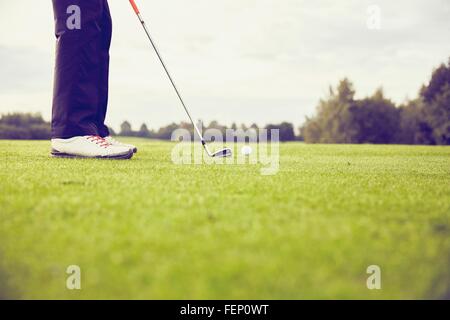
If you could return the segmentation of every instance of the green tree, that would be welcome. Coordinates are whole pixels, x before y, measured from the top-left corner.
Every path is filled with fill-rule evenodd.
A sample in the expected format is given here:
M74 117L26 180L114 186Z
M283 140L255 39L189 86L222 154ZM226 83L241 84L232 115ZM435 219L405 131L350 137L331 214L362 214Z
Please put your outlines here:
M295 136L294 128L292 124L287 122L283 122L280 124L270 124L265 127L268 131L268 138L271 139L271 130L276 129L280 130L279 131L279 137L280 141L294 141L296 137Z
M317 143L321 142L322 129L321 128L319 122L319 121L316 116L312 118L306 117L305 123L304 124L300 129L301 135L306 143Z
M445 86L450 83L450 59L449 57L448 65L442 64L436 69L432 73L432 77L428 84L423 86L420 91L420 95L426 103L429 103L436 99L439 95L443 94L445 90Z
M424 109L424 104L422 99L415 99L403 105L399 109L399 129L396 141L402 144L433 144L434 139L432 133L433 130L425 120Z
M383 90L379 88L372 97L367 98L357 101L355 101L350 109L352 122L354 130L353 132L352 143L374 143L378 144L385 143L394 143L398 135L399 112L394 103L384 97Z
M422 87L420 94L424 104L423 111L424 124L422 130L425 131L427 129L431 131L430 136L431 144L437 144L446 145L450 144L450 58L447 65L443 64L440 67L433 71L431 79L427 85Z
M0 117L0 139L25 139L42 140L46 140L51 138L51 127L50 123L45 121L41 115L42 114L24 113L14 113L10 114L5 114Z
M450 82L443 87L443 88L441 93L434 98L432 102L428 103L424 110L425 116L426 121L432 129L432 135L435 143L441 145L450 145Z
M172 136L172 133L179 128L179 125L175 124L177 123L173 123L165 127L160 128L157 133L156 136L157 139L166 140L170 140Z
M354 96L355 92L353 88L353 84L345 77L338 85L336 93L330 86L329 95L326 100L320 100L317 110L317 115L312 118L307 118L303 129L302 134L307 142L316 143L352 143L355 135L355 130L350 109L354 101Z
M150 131L145 123L143 123L140 128L140 130L139 130L137 135L140 137L147 138L149 138L151 136L151 132Z
M226 126L222 125L216 121L212 121L207 128L208 129L215 129L219 130L222 134L223 135L225 135L226 131Z
M120 135L123 136L133 136L133 133L131 125L128 121L124 121L121 125L121 130Z
M330 87L330 93L328 98L319 102L318 111L316 116L312 118L307 118L305 124L301 130L301 135L306 142L315 143L393 143L397 137L399 117L399 112L394 103L384 97L383 90L380 88L370 97L360 100L354 99L355 93L352 83L348 79L344 79L338 84L336 92Z

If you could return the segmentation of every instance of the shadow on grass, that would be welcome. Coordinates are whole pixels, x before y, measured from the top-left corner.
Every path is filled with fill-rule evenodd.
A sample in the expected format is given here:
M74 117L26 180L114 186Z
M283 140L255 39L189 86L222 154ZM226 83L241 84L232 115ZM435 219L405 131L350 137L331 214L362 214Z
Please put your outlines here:
M446 300L450 300L450 270L448 266L450 266L450 254L446 254L446 259L443 260L442 265L442 272L434 278L432 282L429 290L425 298L427 299ZM447 234L449 230L447 226Z
M4 288L3 285L2 279L0 277L0 286L3 286L1 287L0 288L0 301L3 300L15 300L13 296L8 288Z
M0 269L0 300L14 300L18 298L18 294L12 288L8 282L8 278L7 273Z
M444 300L450 300L450 271L447 270L440 278L437 278L433 284L430 294L430 295L433 299Z

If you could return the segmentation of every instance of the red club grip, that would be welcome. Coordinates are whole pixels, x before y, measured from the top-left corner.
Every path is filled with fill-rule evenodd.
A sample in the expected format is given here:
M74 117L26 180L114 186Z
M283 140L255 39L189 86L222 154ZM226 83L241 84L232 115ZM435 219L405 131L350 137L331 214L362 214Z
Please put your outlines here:
M134 0L129 0L131 5L133 8L136 14L139 15L140 13L139 9L136 4Z

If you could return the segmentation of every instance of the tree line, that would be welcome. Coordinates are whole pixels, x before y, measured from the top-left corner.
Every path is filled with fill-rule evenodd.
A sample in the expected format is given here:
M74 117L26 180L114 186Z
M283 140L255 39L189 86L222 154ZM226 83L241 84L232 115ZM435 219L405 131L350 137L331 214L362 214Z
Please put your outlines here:
M45 121L40 114L24 113L3 114L0 118L0 139L8 139L31 140L43 140L51 138L51 127L49 122Z
M11 113L0 116L0 139L23 140L45 140L51 138L51 124L43 119L42 115L38 113ZM109 129L112 136L137 137L164 140L170 140L174 131L180 128L190 131L193 137L194 131L193 127L190 123L182 122L178 124L173 123L156 130L150 130L145 123L141 125L138 131L133 130L131 125L128 121L124 121L121 125L121 130L117 133L111 128ZM296 136L294 132L294 126L290 123L284 122L280 124L272 124L264 127L268 129L280 129L280 141L292 141L297 140L301 137ZM220 124L216 121L212 121L209 125L204 126L204 130L209 129L218 129L225 137L225 132L228 127ZM259 129L256 123L248 127L244 124L238 127L235 123L231 128L235 130L242 129L243 136L249 129Z
M430 81L420 89L417 97L398 106L384 95L382 88L377 89L373 95L360 99L356 99L354 87L351 81L346 78L340 81L336 88L330 87L328 97L320 100L315 115L306 119L296 135L293 123L283 122L279 124L268 124L262 128L269 129L279 129L279 135L280 141L304 141L308 143L340 143L409 144L450 145L450 58L447 64L442 64L432 72ZM0 139L50 139L51 135L50 123L45 121L40 114L20 113L13 113L0 116ZM170 140L173 131L179 128L188 129L193 135L194 129L190 123L184 122L178 124L173 123L155 130L149 129L144 122L137 131L133 130L132 125L126 121L121 124L120 131L116 134L113 129L110 129L112 135L127 136L166 140ZM203 128L220 130L224 135L227 127L213 120ZM259 129L257 125L253 124L248 127L244 124L239 126L234 123L230 128L234 130L241 129L243 134L252 129Z
M173 132L177 129L185 129L190 132L191 136L194 137L194 129L191 123L186 122L182 122L179 124L173 123L161 128L157 130L149 130L145 123L142 124L139 130L134 131L131 125L127 120L121 124L121 129L119 133L112 132L114 135L121 136L127 136L165 140L170 140ZM249 126L242 124L238 126L235 122L229 127L223 125L216 121L213 121L206 125L200 122L199 123L199 127L203 128L203 131L210 129L215 129L221 132L224 137L226 136L226 130L231 129L238 133L234 136L248 137L252 130L256 130L260 129L256 123ZM263 129L267 129L269 134L269 140L270 138L270 129L279 129L279 137L281 141L290 141L301 140L301 136L296 136L293 124L288 122L283 122L279 124L272 124L262 127ZM255 133L258 131L252 131Z
M393 102L385 97L382 88L378 89L372 96L361 99L355 99L355 93L352 83L347 79L341 80L336 89L330 88L328 97L320 101L315 116L307 119L301 130L301 135L307 143L360 143L389 144L393 143L408 144L450 145L450 60L449 58L448 65L443 64L433 71L430 81L419 90L418 97L397 107Z

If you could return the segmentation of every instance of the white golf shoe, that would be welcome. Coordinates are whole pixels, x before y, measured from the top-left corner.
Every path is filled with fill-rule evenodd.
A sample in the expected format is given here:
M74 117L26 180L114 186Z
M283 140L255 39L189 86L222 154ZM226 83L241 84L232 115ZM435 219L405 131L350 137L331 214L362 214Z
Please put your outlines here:
M116 140L112 137L110 136L108 136L104 138L107 142L114 146L117 146L126 147L133 151L133 153L137 153L137 151L138 151L136 146L129 144L125 144L120 142Z
M79 136L67 139L51 139L52 150L50 154L54 157L69 158L87 158L110 159L130 159L133 155L133 151L128 147L113 145L105 140L105 139L98 136Z

